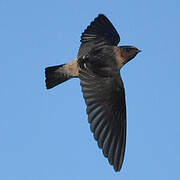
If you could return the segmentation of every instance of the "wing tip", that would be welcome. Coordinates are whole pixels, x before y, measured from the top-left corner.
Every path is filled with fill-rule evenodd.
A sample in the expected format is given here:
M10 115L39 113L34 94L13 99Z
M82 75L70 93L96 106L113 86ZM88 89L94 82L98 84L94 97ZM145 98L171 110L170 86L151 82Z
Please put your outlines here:
M90 42L88 41L94 40L99 36L101 36L110 39L107 41L113 41L109 43L116 45L119 43L120 39L120 37L118 33L113 25L109 19L102 13L100 13L90 24L84 31L81 36L81 38L80 42L83 43ZM112 40L110 37L109 37L108 36L114 36ZM108 32L109 34L107 37Z

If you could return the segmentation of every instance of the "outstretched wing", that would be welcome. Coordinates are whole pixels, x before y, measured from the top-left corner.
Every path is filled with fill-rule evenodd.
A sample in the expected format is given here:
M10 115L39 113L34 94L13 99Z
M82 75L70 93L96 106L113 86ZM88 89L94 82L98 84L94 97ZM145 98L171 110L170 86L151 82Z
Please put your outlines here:
M116 76L102 77L88 69L89 68L79 69L79 76L81 83L83 95L87 106L88 122L89 120L91 131L93 132L94 136L98 143L99 148L101 148L105 157L107 157L110 164L114 166L115 171L120 171L123 162L125 150L126 138L126 111L125 96L125 92L122 80L120 76Z
M97 18L96 17L92 23L88 26L82 34L81 39L81 45L79 50L78 57L80 57L88 53L94 45L96 45L100 43L106 45L111 45L115 46L119 43L120 39L120 37L118 33L112 24L108 19L107 17L102 14L99 14Z

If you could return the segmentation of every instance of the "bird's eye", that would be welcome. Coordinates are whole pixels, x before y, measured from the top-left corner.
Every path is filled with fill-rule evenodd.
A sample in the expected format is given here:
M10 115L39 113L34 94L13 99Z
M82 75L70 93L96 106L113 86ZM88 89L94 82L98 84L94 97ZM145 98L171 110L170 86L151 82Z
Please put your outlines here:
M126 52L130 52L131 48L126 48Z

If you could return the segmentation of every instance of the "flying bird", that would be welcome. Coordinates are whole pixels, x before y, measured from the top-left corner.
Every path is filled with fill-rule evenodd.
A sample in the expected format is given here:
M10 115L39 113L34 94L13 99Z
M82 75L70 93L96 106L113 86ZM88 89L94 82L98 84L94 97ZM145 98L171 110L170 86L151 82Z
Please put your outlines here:
M120 36L108 18L104 14L99 14L84 31L81 36L81 43L77 57L70 62L69 63L45 68L46 84L46 88L50 89L72 78L79 78L82 89L84 99L87 106L88 121L90 124L90 128L94 135L94 137L102 151L105 157L107 157L110 164L113 165L115 171L120 171L122 166L125 152L126 138L126 112L125 91L120 72L120 70L123 66L137 55L142 50L140 50L134 46L117 46L120 41Z

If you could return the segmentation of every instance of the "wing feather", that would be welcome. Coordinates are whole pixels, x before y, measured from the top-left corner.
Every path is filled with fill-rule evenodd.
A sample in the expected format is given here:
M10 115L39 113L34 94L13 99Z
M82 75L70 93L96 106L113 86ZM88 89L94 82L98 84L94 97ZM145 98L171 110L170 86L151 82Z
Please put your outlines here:
M115 28L106 16L102 14L99 14L98 17L96 17L84 31L82 34L81 39L81 45L79 49L78 56L79 57L80 57L87 54L91 49L93 47L97 44L105 45L109 45L116 46L120 41L120 37L118 33Z
M125 93L123 83L120 76L118 77L101 77L93 72L89 69L80 69L79 74L83 94L87 107L88 120L90 124L90 128L94 135L94 138L98 141L98 146L102 149L104 156L108 158L109 163L114 166L115 171L120 171L123 162L125 149L126 137L126 114L125 97Z

